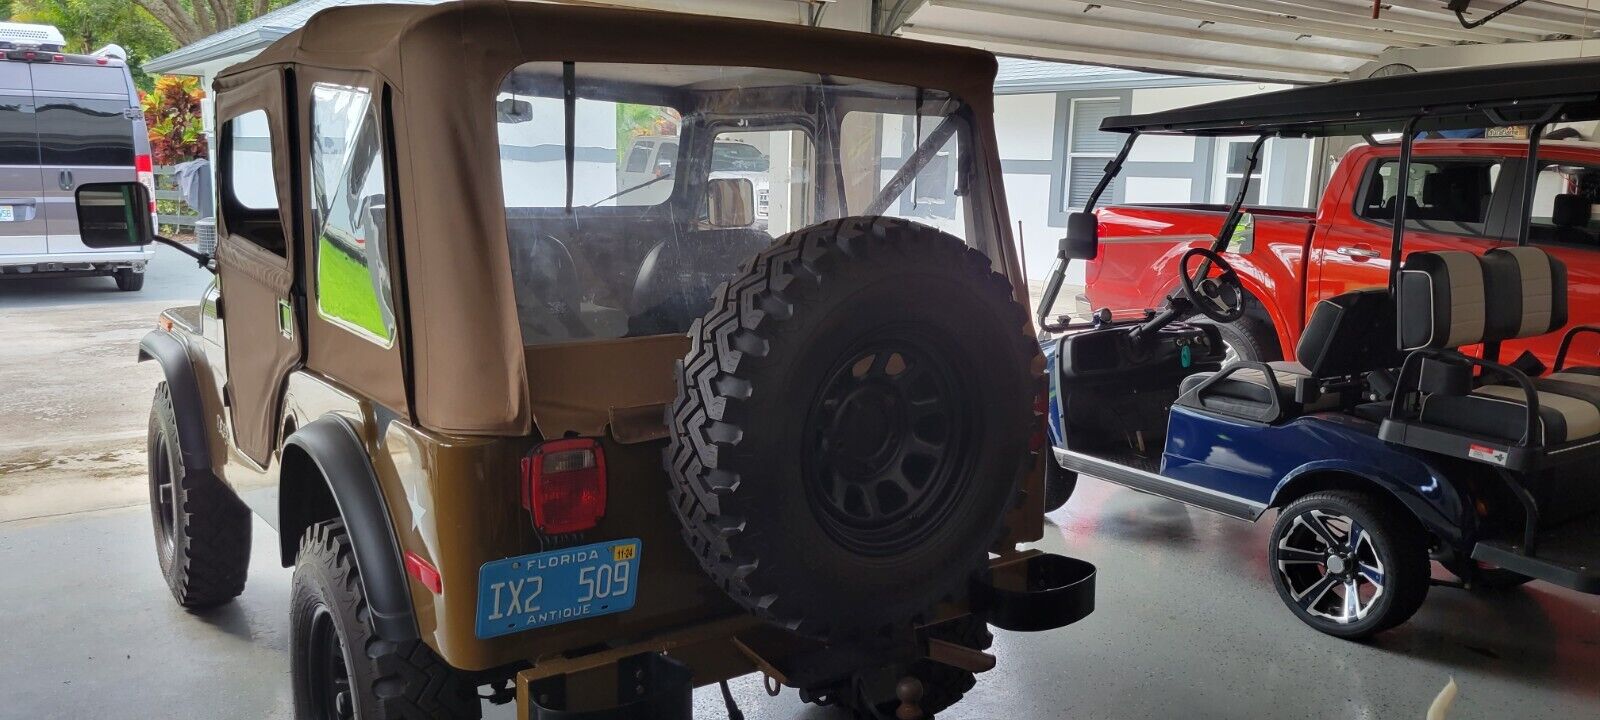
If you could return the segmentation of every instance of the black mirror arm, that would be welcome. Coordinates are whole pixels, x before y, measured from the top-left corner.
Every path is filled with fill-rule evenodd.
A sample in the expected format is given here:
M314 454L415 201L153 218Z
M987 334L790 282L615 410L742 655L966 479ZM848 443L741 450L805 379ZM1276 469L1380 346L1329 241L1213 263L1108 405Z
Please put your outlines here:
M190 257L196 261L199 267L206 269L215 274L216 270L213 264L213 256L197 251L178 241L159 235L150 236L155 242L169 246Z

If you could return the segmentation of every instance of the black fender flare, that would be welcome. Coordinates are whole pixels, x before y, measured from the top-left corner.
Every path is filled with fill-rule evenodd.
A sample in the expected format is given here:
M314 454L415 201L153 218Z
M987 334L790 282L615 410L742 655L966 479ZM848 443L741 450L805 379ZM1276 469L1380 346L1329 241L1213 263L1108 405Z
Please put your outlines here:
M208 429L196 368L185 343L170 332L163 330L152 330L140 340L137 361L156 360L162 368L173 405L183 465L186 470L211 472L212 468Z
M398 540L391 525L389 512L375 473L358 434L347 418L328 414L298 429L285 440L283 472L290 469L287 456L292 448L303 453L325 481L345 525L366 595L374 629L383 639L400 642L420 639ZM283 533L287 557L292 561L293 551L288 545L299 541ZM288 498L280 492L280 507ZM280 515L286 530L288 519Z

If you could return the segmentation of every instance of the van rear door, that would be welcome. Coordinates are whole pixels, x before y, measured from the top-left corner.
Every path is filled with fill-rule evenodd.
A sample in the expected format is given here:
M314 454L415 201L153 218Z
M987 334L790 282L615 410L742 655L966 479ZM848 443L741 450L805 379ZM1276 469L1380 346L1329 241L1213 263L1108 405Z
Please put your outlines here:
M30 68L26 64L0 61L0 255L41 255L47 252L47 228L43 213L44 201Z
M94 253L79 238L74 196L77 186L90 183L137 181L135 163L134 118L138 116L132 86L125 69L117 65L88 65L53 63L30 63L39 139L40 164L45 200L49 253Z

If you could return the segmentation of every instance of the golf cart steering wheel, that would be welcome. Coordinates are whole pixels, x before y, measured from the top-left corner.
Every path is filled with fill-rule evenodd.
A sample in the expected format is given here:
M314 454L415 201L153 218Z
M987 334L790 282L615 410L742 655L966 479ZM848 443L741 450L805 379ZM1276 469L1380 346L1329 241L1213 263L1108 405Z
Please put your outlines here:
M1238 275L1222 256L1208 248L1192 248L1183 255L1180 262L1181 286L1183 293L1199 312L1220 323L1233 323L1244 316L1244 291ZM1210 266L1218 267L1222 272L1218 277L1202 277L1197 279L1191 272L1192 261L1198 258L1208 261L1200 272L1206 274Z

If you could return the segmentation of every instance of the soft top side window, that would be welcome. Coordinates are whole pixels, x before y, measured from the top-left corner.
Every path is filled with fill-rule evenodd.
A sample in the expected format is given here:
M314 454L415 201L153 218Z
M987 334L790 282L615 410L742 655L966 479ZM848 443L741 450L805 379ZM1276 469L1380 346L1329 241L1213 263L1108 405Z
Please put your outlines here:
M264 110L254 110L224 122L221 134L223 142L219 149L220 211L229 234L241 237L278 255L285 255L285 237L280 216L276 182L277 167L269 118Z

